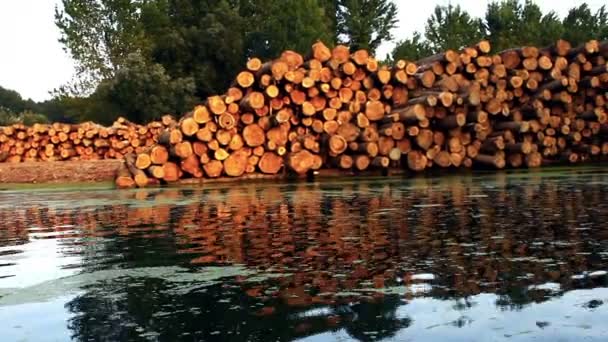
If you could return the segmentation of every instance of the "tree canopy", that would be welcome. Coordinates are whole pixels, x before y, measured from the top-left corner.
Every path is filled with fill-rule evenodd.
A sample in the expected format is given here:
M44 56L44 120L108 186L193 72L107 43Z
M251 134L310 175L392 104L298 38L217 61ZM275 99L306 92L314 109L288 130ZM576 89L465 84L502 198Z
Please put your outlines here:
M353 50L366 49L373 53L379 47L382 42L389 41L393 39L391 31L396 27L398 21L397 16L397 7L392 1L386 0L336 0L336 18L338 38L344 43L349 45Z
M472 17L458 5L454 7L450 4L447 6L437 6L430 18L427 19L425 30L425 37L430 48L434 51L443 51L447 49L459 49L469 44L473 41L478 41L483 37L481 20Z
M573 7L565 18L560 19L554 11L543 13L538 5L531 0L503 0L490 2L487 6L485 14L482 18L474 18L458 6L437 6L432 14L427 20L427 24L423 33L416 32L409 38L401 40L392 52L392 59L405 59L414 60L418 59L423 55L435 54L446 49L457 49L475 44L481 39L488 39L492 45L493 51L501 51L507 49L526 45L545 46L549 45L561 38L568 40L574 45L579 45L590 39L608 40L608 14L605 6L600 7L594 14L586 3Z

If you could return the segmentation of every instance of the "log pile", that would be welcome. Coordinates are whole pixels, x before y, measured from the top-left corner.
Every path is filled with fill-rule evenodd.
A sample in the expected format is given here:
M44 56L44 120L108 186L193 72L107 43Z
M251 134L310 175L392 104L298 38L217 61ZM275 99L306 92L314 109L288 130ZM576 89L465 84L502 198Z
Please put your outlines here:
M89 122L82 123L77 125L60 123L46 124L35 124L29 128L20 123L0 128L0 162L53 161L76 160L123 159L128 153L141 153L148 147L157 144L157 137L166 129L176 124L175 118L167 114L159 121L151 122L146 125L137 125L123 118L119 118L109 127L105 127Z
M580 162L599 159L608 154L608 72L607 68L608 44L592 41L574 49L567 41L560 40L548 48L524 47L490 55L490 44L486 41L459 51L449 51L414 62L400 60L391 68L382 65L365 50L353 51L340 45L330 49L321 42L314 44L308 58L292 51L286 51L277 59L264 63L255 58L250 59L225 94L211 97L158 137L158 144L141 153L126 157L126 166L117 179L119 187L143 186L187 178L241 177L260 174L281 175L288 173L303 175L319 169L339 169L351 172L404 168L418 172L429 168L468 167L535 167L556 162Z
M287 50L276 59L264 63L256 58L250 59L225 94L210 97L176 122L168 118L141 127L122 119L107 129L90 123L75 125L56 124L27 127L16 125L0 128L0 161L124 158L126 164L118 173L116 182L119 187L143 186L174 182L185 178L200 179L275 177L310 174L321 169L351 174L398 169L418 172L433 168L487 167L496 168L536 167L556 163L573 163L602 160L608 153L608 42L590 41L575 48L562 39L548 48L528 46L492 54L489 42L485 41L458 51L451 50L414 62L399 60L391 67L381 64L365 50L351 51L341 44L331 49L320 42L315 43L307 57Z

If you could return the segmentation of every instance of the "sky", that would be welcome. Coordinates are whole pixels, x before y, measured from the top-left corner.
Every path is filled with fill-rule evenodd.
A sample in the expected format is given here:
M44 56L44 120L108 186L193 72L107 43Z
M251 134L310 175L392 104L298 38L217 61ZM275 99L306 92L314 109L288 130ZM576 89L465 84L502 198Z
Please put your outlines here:
M36 101L42 101L51 98L50 91L68 82L74 76L74 63L58 41L60 34L54 23L54 10L61 0L0 0L0 86L18 91L25 99L30 98ZM423 31L426 20L436 5L460 5L473 16L482 16L489 0L394 0L399 9L399 27L394 30L395 41L409 37L413 31ZM566 14L568 9L584 2L573 0L535 0L544 12L554 10L562 17ZM384 58L395 46L395 42L383 44L377 51L377 57ZM608 0L586 0L594 11L602 5L607 4Z

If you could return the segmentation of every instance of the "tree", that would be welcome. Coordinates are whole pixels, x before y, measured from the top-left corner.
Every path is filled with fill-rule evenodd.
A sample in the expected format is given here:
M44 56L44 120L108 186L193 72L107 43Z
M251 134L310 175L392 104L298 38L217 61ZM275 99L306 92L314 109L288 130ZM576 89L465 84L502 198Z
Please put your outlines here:
M3 107L0 107L0 126L6 126L14 124L19 122L19 117L14 113L10 111Z
M47 123L48 119L46 115L38 113L37 110L39 109L38 104L30 99L24 100L18 92L0 86L0 126L10 125L16 123L22 123L27 125L31 125L35 123Z
M19 115L19 119L23 124L27 126L31 126L37 123L44 124L48 124L49 120L46 115L38 113L33 112L28 110L23 112Z
M195 97L202 99L209 95L223 91L245 61L243 38L244 22L234 1L152 0L63 0L63 10L56 10L56 22L62 34L61 41L77 62L79 74L78 82L58 93L64 101L72 95L90 95L84 101L70 101L70 109L75 102L78 108L90 101L91 107L117 108L124 111L122 115L139 120L164 114L161 110L171 109L177 115L189 110ZM168 91L168 95L144 101L134 85L153 91L153 95L160 96L159 91ZM119 88L132 93L114 93L115 97L106 95ZM142 82L147 78L161 83L153 85ZM169 96L181 94L174 100ZM132 58L137 55L136 66ZM90 117L87 113L77 117ZM104 100L112 103L101 104ZM167 103L157 103L161 99Z
M220 93L224 91L246 60L244 48L243 30L245 26L245 22L238 12L238 7L226 0L212 1L173 0L166 7L154 8L154 14L145 16L150 21L145 23L146 30L149 34L153 43L153 47L151 62L160 64L164 67L168 75L174 78L193 78L196 86L196 96L203 99L212 94Z
M337 34L342 43L348 44L353 50L362 49L367 49L373 54L381 43L392 40L393 36L391 30L395 28L397 24L397 7L391 0L336 0L337 6L336 20L337 26Z
M449 49L459 49L476 43L483 37L481 20L472 17L458 5L455 7L451 5L445 6L437 6L431 16L427 21L425 29L425 37L431 50L435 53Z
M173 78L167 74L164 67L159 64L148 64L141 55L132 54L127 57L126 65L118 70L114 78L101 84L98 91L105 95L106 102L110 102L115 106L131 120L142 123L157 119L163 114L180 112L185 108L192 108L199 100L195 95L195 80L191 77Z
M397 43L391 54L393 62L402 59L412 61L416 61L425 57L433 54L433 52L427 41L424 40L420 32L414 32L411 38L406 39L401 41Z
M567 16L563 19L564 38L571 42L572 44L577 45L581 44L591 39L605 40L608 39L608 14L605 6L600 7L594 15L587 4L584 3L577 7L570 9Z
M245 35L245 50L248 57L254 56L266 59L276 58L283 50L293 50L303 53L307 53L314 42L320 40L331 45L335 42L335 34L333 30L332 15L322 0L285 0L281 1L271 0L246 0L241 3L240 11L247 23Z
M59 94L64 100L73 94L87 95L92 107L96 107L104 100L111 101L101 107L118 109L125 116L136 120L155 117L170 109L180 114L190 109L193 99L203 99L210 95L224 92L249 56L258 56L266 59L273 58L286 48L306 53L318 38L332 44L335 36L332 30L332 14L326 11L327 0L132 0L63 0L63 10L57 10L56 21L62 33L62 41L77 62L80 71L76 87L64 88ZM135 84L154 92L156 98L144 101ZM143 81L149 77L161 83L153 86ZM108 96L108 92L119 88L126 92ZM161 96L160 90L169 92L167 96ZM131 58L137 55L137 66ZM78 117L90 117L87 113Z
M495 51L499 51L519 46L528 45L535 45L542 46L549 45L553 43L563 35L563 29L561 23L556 13L552 11L544 15L538 6L530 0L526 0L522 6L518 0L507 0L499 2L493 2L488 5L485 17L485 33L491 42Z
M6 112L18 113L26 109L24 105L24 101L19 93L13 90L7 89L0 86L0 108L4 108Z
M146 1L138 0L134 1L126 0L62 0L62 9L55 8L55 22L61 33L60 41L76 63L78 77L76 81L63 90L79 94L90 93L100 81L111 78L130 52L150 47L141 25L142 15L142 7L146 7Z

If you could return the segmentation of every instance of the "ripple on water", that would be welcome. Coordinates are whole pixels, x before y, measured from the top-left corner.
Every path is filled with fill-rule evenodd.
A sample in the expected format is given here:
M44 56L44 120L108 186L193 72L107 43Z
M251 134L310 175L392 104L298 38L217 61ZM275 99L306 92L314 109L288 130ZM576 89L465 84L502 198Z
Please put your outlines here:
M0 327L0 334L12 340L29 337L18 331L41 333L39 322L50 316L63 318L47 323L55 329L44 330L49 339L64 340L66 335L78 340L120 340L127 336L155 340L170 340L178 336L191 340L230 340L238 333L239 339L255 341L280 340L441 340L470 341L482 336L492 339L591 340L605 340L608 334L604 328L608 262L608 188L608 175L603 170L584 173L575 172L451 177L447 179L346 179L333 183L258 184L133 190L124 192L95 189L47 191L9 191L0 196L0 320L12 323Z

